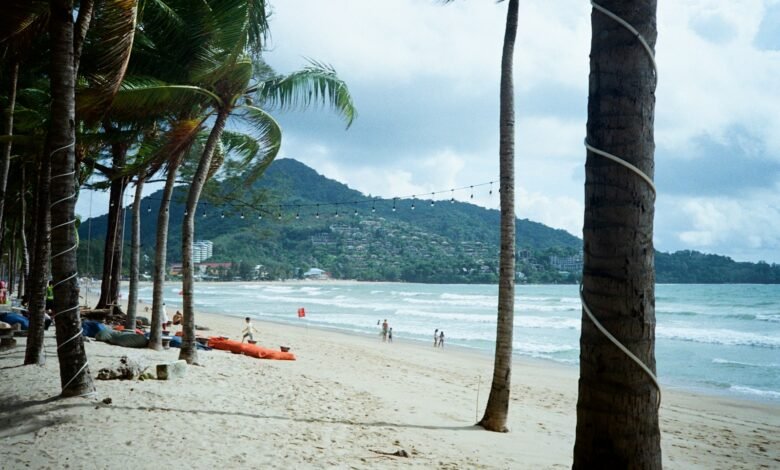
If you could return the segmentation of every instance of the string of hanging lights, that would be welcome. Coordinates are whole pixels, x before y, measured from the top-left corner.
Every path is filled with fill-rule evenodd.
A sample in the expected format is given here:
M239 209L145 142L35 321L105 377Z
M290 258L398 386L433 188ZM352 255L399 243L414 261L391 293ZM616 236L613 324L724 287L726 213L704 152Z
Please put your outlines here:
M275 218L280 221L286 218L284 214L288 214L297 221L306 216L311 216L317 219L328 216L338 218L351 213L354 217L358 217L361 213L360 207L370 207L364 212L375 214L384 207L390 207L390 212L396 212L405 207L413 211L417 208L418 203L425 201L422 196L429 197L428 205L432 208L436 206L438 196L449 194L449 201L451 205L457 201L456 192L468 194L468 201L474 200L476 189L488 187L488 196L493 196L493 183L499 183L499 179L482 183L436 191L388 198L382 198L370 196L346 201L330 202L317 202L252 204L237 198L228 197L227 201L216 203L205 201L200 201L198 210L202 218L206 218L211 214L218 214L222 220L237 212L240 219L246 219L248 214L255 214L258 221L262 220L266 217ZM402 206L401 201L410 201L409 206ZM161 200L161 198L147 197L146 200ZM152 212L152 206L147 204L147 212ZM438 202L448 200L442 197ZM184 214L188 215L185 208Z

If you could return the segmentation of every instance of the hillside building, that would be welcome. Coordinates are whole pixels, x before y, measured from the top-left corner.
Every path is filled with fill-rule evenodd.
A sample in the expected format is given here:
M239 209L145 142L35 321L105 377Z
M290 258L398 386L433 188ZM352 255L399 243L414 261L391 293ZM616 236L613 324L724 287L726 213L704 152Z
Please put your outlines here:
M328 273L321 269L316 268L312 268L302 274L305 279L321 280L324 279L328 279L329 277Z
M202 262L208 259L212 256L213 250L213 243L208 240L201 240L193 243L192 246L192 255L193 263L197 264Z

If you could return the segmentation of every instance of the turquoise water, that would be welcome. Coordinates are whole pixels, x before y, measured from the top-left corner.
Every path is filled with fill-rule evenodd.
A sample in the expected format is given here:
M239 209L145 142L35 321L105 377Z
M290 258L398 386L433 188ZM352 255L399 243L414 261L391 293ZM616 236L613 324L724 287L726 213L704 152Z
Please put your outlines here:
M321 327L362 334L378 334L378 321L387 319L396 338L431 342L434 329L445 330L446 343L491 353L494 349L497 285L440 285L393 283L345 283L325 282L196 284L195 309L239 317L248 316L263 320ZM656 290L657 339L656 348L658 377L662 385L780 403L780 285L657 285ZM517 286L514 340L514 354L575 365L578 361L581 312L577 287L572 285ZM180 304L179 284L166 286L166 302L170 310ZM151 302L151 286L144 285L138 294L141 300ZM306 308L306 317L300 320L296 314L299 307Z

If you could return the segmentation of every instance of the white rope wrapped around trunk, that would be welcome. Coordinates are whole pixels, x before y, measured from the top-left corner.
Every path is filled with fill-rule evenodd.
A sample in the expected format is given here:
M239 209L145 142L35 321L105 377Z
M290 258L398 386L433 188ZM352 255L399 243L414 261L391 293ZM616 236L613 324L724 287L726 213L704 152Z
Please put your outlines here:
M78 377L85 371L90 361L86 360L84 364L65 384L62 388L64 390ZM75 191L67 196L50 204L50 212L57 205L68 200L77 198ZM51 260L57 258L78 248L78 237L76 243L62 251L51 256ZM72 224L75 231L75 224L76 220L75 218L61 224L51 227L51 231L58 229L66 228ZM69 307L61 311L55 312L52 316L53 320L58 315L78 310L79 306L77 301L75 306ZM78 273L74 272L72 275L57 281L53 284L53 288L78 277ZM58 350L67 344L81 336L82 332L80 330L77 334L58 345ZM69 172L52 176L51 181L59 178L75 176L75 170ZM75 140L73 142L65 146L59 148L51 152L50 159L59 151L75 146ZM97 395L97 391L93 391L78 396L88 397Z

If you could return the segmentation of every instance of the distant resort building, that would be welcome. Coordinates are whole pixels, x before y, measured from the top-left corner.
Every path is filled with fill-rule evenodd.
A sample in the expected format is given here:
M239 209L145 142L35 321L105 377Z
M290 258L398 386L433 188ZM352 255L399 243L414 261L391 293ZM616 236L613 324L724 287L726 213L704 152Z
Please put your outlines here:
M321 269L316 268L312 268L307 271L303 273L303 277L306 279L320 280L329 279L329 274Z
M561 271L568 272L578 272L582 270L583 262L582 255L577 254L579 255L562 257L556 256L549 256L549 265Z
M225 276L228 271L232 268L232 262L223 262L221 263L194 263L195 276L199 277L200 279L217 278ZM182 274L182 263L172 263L169 267L169 271L170 275L178 276Z
M201 263L211 257L213 252L213 243L208 240L201 240L193 243L192 246L192 255L193 263Z

